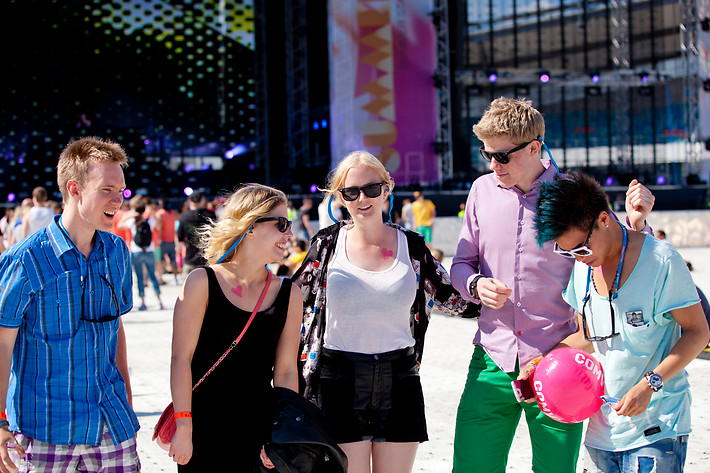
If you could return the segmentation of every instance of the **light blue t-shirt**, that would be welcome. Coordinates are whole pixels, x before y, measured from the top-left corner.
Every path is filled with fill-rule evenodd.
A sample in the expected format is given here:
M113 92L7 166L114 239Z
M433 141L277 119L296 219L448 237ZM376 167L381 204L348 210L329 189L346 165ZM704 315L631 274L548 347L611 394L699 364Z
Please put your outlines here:
M671 245L646 235L638 262L612 302L615 315L615 328L619 335L593 343L596 358L600 361L604 370L606 395L620 398L643 378L645 373L654 369L666 356L681 336L681 328L670 315L671 310L690 306L699 302L695 285L682 257ZM622 451L637 448L665 438L672 438L689 433L691 429L690 414L691 401L687 372L683 370L671 378L664 380L664 387L653 394L648 410L635 417L620 416L606 403L590 418L584 445L607 451ZM585 310L590 336L605 336L611 334L611 317L608 297L599 296L591 283L591 298ZM577 261L563 297L576 311L581 312L588 274L588 266Z

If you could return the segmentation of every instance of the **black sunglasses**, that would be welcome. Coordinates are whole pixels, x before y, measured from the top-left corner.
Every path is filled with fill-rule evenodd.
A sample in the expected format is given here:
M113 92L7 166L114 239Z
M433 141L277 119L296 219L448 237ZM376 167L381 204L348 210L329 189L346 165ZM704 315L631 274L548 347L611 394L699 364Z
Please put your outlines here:
M604 336L590 336L585 311L587 303L590 299L590 294L588 291L583 300L583 305L581 314L582 318L583 332L585 340L590 341L602 341L613 337L620 334L615 329L615 313L613 308L612 301L617 295L612 293L609 289L609 303L611 318L611 334ZM591 315L591 302L590 304L590 317Z
M255 220L255 223L259 223L273 221L277 221L277 229L282 233L286 233L290 229L292 225L292 221L284 217L266 217Z
M82 291L81 314L81 320L92 323L99 323L110 322L118 318L120 315L119 307L117 297L113 287L109 281L102 275L99 275L106 285L110 288L115 308L115 315L108 315L100 317L96 319L91 319L85 318L84 313L84 291L86 284L82 284Z
M479 153L486 161L491 162L492 159L494 159L501 164L505 164L509 163L511 154L521 150L528 146L532 142L538 140L531 140L516 147L506 152L489 152L485 150L483 144L479 149Z
M380 196L382 192L382 186L388 184L385 182L381 182L377 183L374 183L359 187L355 186L351 187L347 187L338 189L341 194L342 198L346 201L355 201L359 196L361 191L369 198L374 198Z

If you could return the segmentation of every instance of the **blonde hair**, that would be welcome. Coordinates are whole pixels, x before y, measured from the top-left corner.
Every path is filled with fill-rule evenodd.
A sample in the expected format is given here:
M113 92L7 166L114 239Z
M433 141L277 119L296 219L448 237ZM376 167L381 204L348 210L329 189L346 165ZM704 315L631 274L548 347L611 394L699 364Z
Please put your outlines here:
M491 138L495 138L505 135L512 143L517 145L534 140L540 137L544 139L545 133L545 123L542 114L532 106L532 102L528 99L515 99L500 97L491 103L478 123L473 126L473 133L482 141Z
M362 165L371 168L377 173L380 180L387 183L387 187L384 191L385 198L392 193L394 188L394 181L380 160L379 160L370 153L362 150L358 150L350 153L341 160L335 169L330 172L326 188L320 190L326 193L326 199L337 193L342 203L344 204L338 190L343 187L348 171L358 165Z
M235 243L237 239L243 236L258 219L265 217L279 205L286 205L287 201L286 195L281 190L259 184L246 184L231 194L224 203L224 209L219 219L198 229L200 240L198 245L203 251L208 264L215 264L222 255ZM239 250L239 246L222 261L225 262L231 261Z
M67 200L68 196L66 186L69 180L75 180L83 187L86 183L86 179L90 161L99 162L111 162L120 164L123 169L127 166L127 155L121 146L114 142L95 137L86 137L75 141L70 142L61 153L57 168L57 179L58 185L64 199Z

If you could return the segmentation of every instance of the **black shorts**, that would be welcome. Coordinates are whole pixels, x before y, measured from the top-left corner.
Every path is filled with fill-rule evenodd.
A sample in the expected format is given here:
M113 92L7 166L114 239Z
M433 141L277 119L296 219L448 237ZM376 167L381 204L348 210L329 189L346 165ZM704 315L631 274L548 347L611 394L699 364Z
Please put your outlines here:
M422 442L428 440L423 395L414 351L412 347L379 354L372 355L322 349L318 401L328 424L337 443L346 443L366 440L392 442Z

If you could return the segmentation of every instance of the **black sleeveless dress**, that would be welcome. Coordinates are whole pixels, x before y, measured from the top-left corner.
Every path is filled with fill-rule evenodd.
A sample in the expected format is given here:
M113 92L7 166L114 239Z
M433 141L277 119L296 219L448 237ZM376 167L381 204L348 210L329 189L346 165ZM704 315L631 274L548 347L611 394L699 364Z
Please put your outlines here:
M247 472L258 471L260 449L267 439L272 411L272 383L276 348L287 317L291 284L290 280L273 277L270 284L282 284L273 305L259 311L240 342L212 373L193 392L192 401L193 423L193 454L188 465L178 465L178 472ZM205 266L209 283L209 300L191 366L194 385L225 351L243 329L251 314L234 306L222 292L214 272L211 268Z

